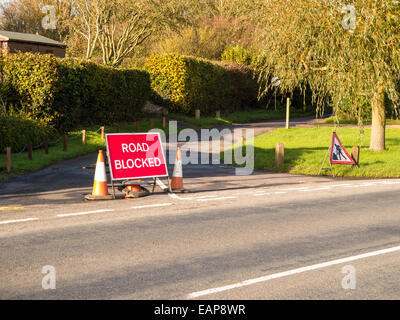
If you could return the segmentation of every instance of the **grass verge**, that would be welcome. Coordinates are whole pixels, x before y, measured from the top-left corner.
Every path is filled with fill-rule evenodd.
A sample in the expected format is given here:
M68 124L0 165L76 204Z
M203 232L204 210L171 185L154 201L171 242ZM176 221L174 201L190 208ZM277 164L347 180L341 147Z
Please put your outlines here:
M351 119L339 119L339 123L343 125L349 124L350 125L356 125L358 124L357 120ZM389 125L400 125L400 120L388 119L386 119L386 124ZM330 117L326 119L325 118L325 123L328 124L335 124L335 120L334 117ZM371 123L371 121L366 121L365 120L364 125L370 125Z
M32 160L28 160L28 153L24 152L16 154L12 154L12 169L10 173L6 172L6 154L0 154L0 181L17 174L21 174L28 171L38 170L58 161L63 160L70 159L90 153L94 152L102 148L105 148L105 141L101 139L101 134L99 130L99 126L90 126L92 127L81 128L69 133L67 140L67 151L63 151L63 140L59 139L56 143L49 145L49 153L46 155L43 147L32 151ZM136 124L120 124L120 132L136 132ZM150 124L149 120L140 121L139 132L147 132L150 128ZM162 128L161 120L157 119L154 119L154 128ZM81 132L84 128L86 131L86 145L82 145L82 136ZM109 127L105 126L106 133L116 133L116 127ZM166 128L165 133L168 134L168 128Z
M275 111L271 110L257 109L253 110L234 112L227 115L221 115L221 118L209 117L201 117L200 119L196 119L190 116L179 114L169 114L169 118L189 123L198 128L203 128L222 125L237 123L249 123L258 121L262 121L277 120L285 119L286 115L286 111L280 110ZM311 116L315 116L315 110L302 111L296 110L291 110L291 118L298 117Z
M255 154L255 169L279 172L286 172L294 174L317 175L325 155L331 142L332 132L332 128L326 127L320 127L318 128L296 128L288 130L281 129L259 136L254 139ZM387 150L377 153L369 150L370 130L365 130L365 136L361 143L360 162L360 168L343 165L334 165L335 176L346 177L383 178L400 178L400 168L399 164L400 154L400 130L396 129L387 129L386 136ZM357 128L340 128L336 132L349 153L351 152L351 147L359 144L359 136ZM285 144L285 164L277 169L274 164L275 158L275 146L278 141ZM330 169L321 173L325 175L330 175ZM328 161L324 166L329 167Z

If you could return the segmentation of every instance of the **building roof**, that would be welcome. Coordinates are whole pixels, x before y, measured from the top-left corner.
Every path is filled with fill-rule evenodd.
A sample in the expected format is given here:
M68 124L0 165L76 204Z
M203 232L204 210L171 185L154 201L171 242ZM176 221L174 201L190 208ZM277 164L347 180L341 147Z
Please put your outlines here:
M13 41L20 42L33 43L49 45L51 46L66 47L66 45L62 43L43 36L36 34L21 33L17 32L4 31L0 30L0 41Z

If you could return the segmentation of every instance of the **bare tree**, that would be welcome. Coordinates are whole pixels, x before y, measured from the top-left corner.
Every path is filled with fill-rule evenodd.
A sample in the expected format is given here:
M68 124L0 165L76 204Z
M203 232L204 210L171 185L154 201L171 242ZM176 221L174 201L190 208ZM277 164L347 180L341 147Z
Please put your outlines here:
M152 29L151 21L147 19L144 12L140 12L140 8L130 5L121 6L120 1L115 0L113 1L108 1L107 7L104 10L103 20L99 21L102 25L101 31L99 37L99 42L102 53L103 64L115 67L120 65L125 57L127 57L137 46L141 44L151 35Z
M72 32L76 32L80 35L85 39L86 45L85 55L86 59L91 59L97 46L100 34L102 30L102 23L104 23L106 12L105 14L106 2L102 0L75 0L74 3L75 8L74 12L74 16L71 22L71 28Z
M14 0L0 4L1 19L0 20L0 29L9 31L29 33L39 33L45 36L61 41L67 36L68 32L67 24L65 22L70 20L73 0ZM46 14L42 10L45 5L54 6L56 14L56 29L44 29L43 26L42 21Z

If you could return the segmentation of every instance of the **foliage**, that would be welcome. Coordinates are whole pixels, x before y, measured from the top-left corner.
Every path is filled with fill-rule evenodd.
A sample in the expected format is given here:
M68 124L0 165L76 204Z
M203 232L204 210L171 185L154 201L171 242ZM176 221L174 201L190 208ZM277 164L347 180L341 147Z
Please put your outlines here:
M262 8L263 24L268 27L260 40L265 58L264 69L264 77L277 76L282 80L280 88L283 92L292 92L299 87L304 88L309 87L320 108L330 103L338 110L343 108L344 101L349 101L361 124L363 113L368 112L363 102L364 98L374 103L376 112L373 118L373 131L374 139L371 139L371 149L378 151L384 149L384 114L382 97L385 92L395 105L399 103L399 91L396 85L400 68L400 40L399 36L400 4L394 1L370 0L351 0L351 9L342 1L306 0L292 1L270 0ZM265 82L265 89L271 86L269 82ZM348 24L354 18L354 27Z
M61 59L48 55L27 53L23 54L11 54L4 57L3 85L7 90L3 94L6 104L17 103L16 108L31 119L44 121L54 125L61 131L67 131L77 124L84 123L107 123L125 120L132 120L138 117L150 94L150 81L148 73L144 71L131 69L114 69L91 62L72 59Z
M151 35L156 32L162 33L166 31L162 29L170 30L175 29L185 21L184 14L184 6L188 0L78 0L74 0L74 7L75 9L68 24L70 31L69 41L76 43L76 36L85 42L85 58L90 59L96 54L101 53L103 64L110 66L116 67L120 66L127 57L134 55L139 46L146 42Z
M175 54L201 57L206 59L215 60L219 59L226 45L226 38L214 29L208 26L203 27L188 27L179 33L176 33L160 42L158 44L155 51L161 54Z
M0 29L10 31L35 34L37 32L42 35L57 40L62 41L67 36L69 31L66 24L69 20L70 13L74 0L14 0L0 3L0 10L2 14L0 22ZM50 5L54 6L57 20L56 29L43 29L42 22L46 15L41 9L46 5Z
M42 143L45 138L51 139L56 135L56 131L52 127L47 125L44 121L34 120L29 119L23 116L0 114L0 151L3 153L6 147L11 147L14 151L20 151L30 140L35 145Z
M195 109L200 109L203 114L211 114L218 110L225 112L242 109L247 106L257 97L257 83L253 79L251 70L243 66L224 63L218 64L199 58L169 54L170 55L153 55L147 61L145 67L151 75L152 87L163 99L169 100L171 104L170 108L174 112L190 113L193 114Z
M253 65L254 55L251 51L246 49L242 46L241 45L237 45L235 46L228 46L224 51L221 56L221 60L227 62L234 62L239 63L250 66Z

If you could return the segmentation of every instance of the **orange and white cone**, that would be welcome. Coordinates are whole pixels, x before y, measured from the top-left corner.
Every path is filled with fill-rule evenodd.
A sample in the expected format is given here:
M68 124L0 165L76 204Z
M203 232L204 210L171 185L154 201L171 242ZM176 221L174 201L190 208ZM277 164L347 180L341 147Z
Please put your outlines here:
M174 168L171 184L172 193L173 192L186 192L188 191L184 189L183 182L183 172L182 167L181 150L179 146L177 149L177 158L175 163Z
M103 154L102 150L99 150L99 152L97 160L95 173L94 182L92 194L85 197L86 199L91 200L104 200L112 198L112 197L108 192L107 180L105 163Z

